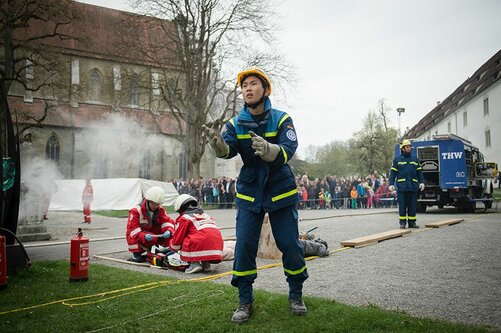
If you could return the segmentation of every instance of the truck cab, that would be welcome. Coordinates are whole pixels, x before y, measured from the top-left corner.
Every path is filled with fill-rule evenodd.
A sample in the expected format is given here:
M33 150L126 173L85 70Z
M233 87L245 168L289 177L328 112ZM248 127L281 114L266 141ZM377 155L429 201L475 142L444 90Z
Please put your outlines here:
M435 135L431 141L412 141L412 154L417 156L423 171L425 190L419 193L417 209L418 212L425 212L428 206L437 206L441 209L445 206L454 206L461 212L474 212L479 201L487 209L492 207L492 197L490 188L493 181L498 174L497 164L490 162L486 163L479 149L469 141L453 134ZM396 155L401 152L396 146Z

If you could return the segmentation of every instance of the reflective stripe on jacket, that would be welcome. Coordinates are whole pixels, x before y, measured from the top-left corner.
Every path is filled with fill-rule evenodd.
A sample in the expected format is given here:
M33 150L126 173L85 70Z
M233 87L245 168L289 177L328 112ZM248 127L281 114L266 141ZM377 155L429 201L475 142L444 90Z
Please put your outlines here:
M224 245L222 235L215 222L211 217L200 209L188 211L181 214L176 220L175 231L171 241L170 247L175 251L179 251L181 259L189 262L200 261L207 261L220 262L222 259L222 254Z
M412 191L417 192L419 189L419 184L424 182L423 174L422 169L416 156L409 154L401 154L395 157L390 171L389 184L395 184L398 191Z
M237 207L249 209L258 212L262 208L267 212L277 210L284 207L296 204L298 200L297 189L294 176L287 162L293 157L298 145L295 129L291 118L287 113L271 108L271 103L268 97L265 101L265 116L258 123L250 113L247 107L242 108L239 114L230 120L223 129L222 135L229 148L229 152L225 158L231 158L240 153L243 163L236 185L236 203ZM266 162L256 155L252 147L251 137L248 131L252 131L264 138L269 142L280 146L280 152L274 161Z
M153 219L150 218L146 208L147 200L143 199L141 203L133 208L129 212L126 230L126 238L129 245L147 242L144 237L147 233L158 234L162 234L167 231L174 232L174 221L167 214L165 210L162 206L158 207L157 212L153 215Z

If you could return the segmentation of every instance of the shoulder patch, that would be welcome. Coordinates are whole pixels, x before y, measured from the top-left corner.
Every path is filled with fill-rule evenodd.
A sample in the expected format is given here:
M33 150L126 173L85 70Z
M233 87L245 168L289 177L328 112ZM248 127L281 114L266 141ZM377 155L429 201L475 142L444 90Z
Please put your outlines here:
M289 129L286 133L287 138L292 141L296 141L297 140L295 132L291 129Z

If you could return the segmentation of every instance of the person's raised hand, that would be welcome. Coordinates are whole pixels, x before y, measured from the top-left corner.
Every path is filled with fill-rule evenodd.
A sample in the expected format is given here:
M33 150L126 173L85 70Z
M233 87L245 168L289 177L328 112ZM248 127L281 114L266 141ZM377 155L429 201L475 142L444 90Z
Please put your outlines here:
M214 154L218 157L225 157L228 153L228 147L224 141L221 135L221 131L218 122L214 122L211 127L205 126L207 125L202 125L202 129L204 136L206 136L209 144Z
M267 162L271 162L275 160L277 156L280 151L280 145L270 143L262 137L258 135L252 131L248 131L251 137L252 143L252 147L254 150L256 155L260 156L263 160Z

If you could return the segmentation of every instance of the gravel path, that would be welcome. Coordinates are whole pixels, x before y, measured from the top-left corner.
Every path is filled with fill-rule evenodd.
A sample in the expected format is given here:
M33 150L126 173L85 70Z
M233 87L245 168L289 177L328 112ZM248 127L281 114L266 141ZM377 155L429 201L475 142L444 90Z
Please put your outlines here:
M425 223L454 218L466 218L465 222L452 226L435 229L419 229L408 236L388 240L371 246L332 253L330 257L308 261L308 270L310 277L304 285L305 296L316 296L330 299L343 303L357 305L376 305L382 308L403 311L416 316L442 319L457 322L501 328L501 234L500 214L450 214L450 210L433 210L425 214L418 214L418 223L423 227ZM397 225L397 215L394 209L377 210L301 211L300 230L304 231L317 226L315 234L328 242L331 250L339 249L341 241L394 229ZM79 226L80 212L51 212L46 225L56 240L69 240ZM94 215L92 225L83 225L87 236L91 238L123 236L127 219L107 218ZM281 266L259 271L255 288L287 294L287 287ZM182 279L193 278L184 273L139 267L103 260L92 261L113 266L171 276ZM234 210L216 210L208 212L217 220L220 227L234 224ZM231 270L232 261L213 266L212 274L225 272ZM109 256L122 259L128 258L124 240L121 248ZM229 284L230 276L218 279L216 283ZM233 236L234 230L222 230L225 236ZM258 260L258 267L274 261Z

